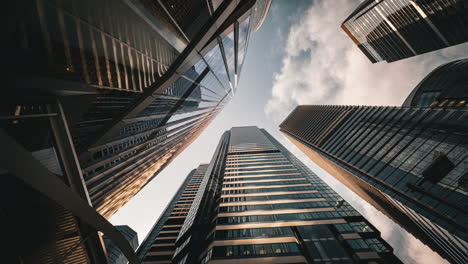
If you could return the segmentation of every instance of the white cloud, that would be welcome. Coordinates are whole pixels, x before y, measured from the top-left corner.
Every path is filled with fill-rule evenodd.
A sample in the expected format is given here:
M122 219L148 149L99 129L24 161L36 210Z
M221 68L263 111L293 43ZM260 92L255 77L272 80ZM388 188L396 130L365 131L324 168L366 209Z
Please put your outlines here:
M468 44L464 44L438 51L391 63L381 62L373 65L367 58L341 30L340 25L346 16L359 4L358 0L317 0L291 28L286 41L285 54L280 72L273 75L273 85L271 97L265 107L266 114L277 122L282 120L292 109L296 104L349 104L372 105L400 105L409 93L424 76L431 70L442 63L466 56L468 52Z

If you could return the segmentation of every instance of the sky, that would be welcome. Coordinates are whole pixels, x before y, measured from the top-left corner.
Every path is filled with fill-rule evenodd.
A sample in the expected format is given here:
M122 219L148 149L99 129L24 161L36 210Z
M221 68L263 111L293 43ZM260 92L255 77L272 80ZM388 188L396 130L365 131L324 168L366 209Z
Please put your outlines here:
M353 9L359 4L360 0L293 0L287 1L275 0L272 5L264 23L258 31L252 34L235 96L204 132L163 171L110 219L113 225L128 225L138 233L139 242L142 242L190 171L200 164L209 162L222 134L233 126L257 126L265 129L310 168L381 231L382 236L394 249L396 255L406 263L448 263L442 258L360 198L311 161L280 133L277 125L299 104L393 105L401 105L406 97L422 78L439 65L468 55L468 43L391 63L381 62L373 65L340 29L340 24Z

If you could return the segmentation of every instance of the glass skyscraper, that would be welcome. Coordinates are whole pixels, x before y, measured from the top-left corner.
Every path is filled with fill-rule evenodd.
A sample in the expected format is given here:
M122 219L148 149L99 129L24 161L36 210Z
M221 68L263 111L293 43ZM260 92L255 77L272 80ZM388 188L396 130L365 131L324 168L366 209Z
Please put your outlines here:
M466 209L468 205L468 127L466 61L461 60L444 65L438 68L422 81L410 95L403 107L306 105L297 107L283 122L280 126L282 132L317 164L393 220L452 263L468 263L468 213Z
M53 140L72 141L75 151L63 153L78 167L76 183L85 185L83 196L107 219L138 192L196 138L235 94L251 33L261 26L269 10L270 0L221 1L191 0L160 1L144 0L90 0L76 1L54 0L22 0L8 5L9 30L5 33L4 50L8 50L5 63L8 67L6 79L9 93L3 95L0 110L3 129L32 152L49 158L49 163L60 162ZM61 138L44 136L52 134L48 119L62 118L68 127Z
M194 140L223 108L235 93L251 34L261 26L268 12L270 1L264 0L219 1L213 0L18 0L4 3L4 30L2 45L4 66L2 73L5 88L0 99L0 174L2 178L2 220L10 223L6 235L10 241L5 259L25 263L106 263L106 257L100 231L116 245L131 263L137 263L135 252L122 234L106 220L127 202Z
M139 257L146 263L246 263L402 263L393 254L392 249L380 236L380 232L318 177L264 130L256 127L236 127L224 133L210 163L190 173L163 215L143 243L139 250ZM180 213L183 221L177 217Z
M431 72L417 85L406 99L403 104L404 107L408 107L413 106L417 107L434 106L442 107L446 106L451 107L460 107L467 106L468 98L468 91L467 87L468 83L468 59L466 58L446 63L438 67Z
M466 29L468 25L468 2L464 0L366 0L358 6L342 24L342 29L368 58L373 63L385 60L391 62L467 42L468 36Z
M208 168L208 164L202 164L196 169L192 170L186 178L181 186L168 205L139 248L137 253L143 264L144 263L171 263L172 258L176 249L175 245L176 239L185 220L202 181Z

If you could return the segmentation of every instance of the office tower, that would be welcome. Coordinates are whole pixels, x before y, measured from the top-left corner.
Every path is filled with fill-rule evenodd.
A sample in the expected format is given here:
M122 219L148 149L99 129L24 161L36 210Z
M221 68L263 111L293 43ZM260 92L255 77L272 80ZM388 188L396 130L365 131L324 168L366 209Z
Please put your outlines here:
M223 108L235 93L250 35L262 25L271 3L265 0L220 1L216 0L173 1L131 0L90 0L76 1L54 0L22 0L6 4L8 28L4 35L6 75L4 85L10 87L3 97L0 109L3 129L33 152L53 159L57 151L49 142L59 140L72 141L74 150L62 153L76 165L77 184L85 184L84 196L100 214L108 218L127 202L194 140ZM60 139L52 136L47 120L55 118L64 119L68 127Z
M176 249L175 244L176 239L185 220L202 181L208 168L208 164L201 164L198 168L191 171L186 178L162 214L147 236L142 244L138 249L137 255L143 263L170 263Z
M103 237L107 253L108 259L108 263L111 264L127 264L128 261L124 255L116 245L110 240L105 236ZM126 240L130 243L131 246L135 251L138 247L138 240L137 233L127 225L122 225L124 226L115 226L115 227L118 231L122 233Z
M436 73L456 64L451 63L439 68L426 77L405 102L404 107L306 105L297 107L280 125L281 131L309 157L316 163L349 188L452 263L468 263L468 231L467 196L468 168L468 129L466 99L452 98L458 88L449 86L437 88L437 84L455 84L466 94L467 81L466 76L458 82L438 82L447 79ZM458 64L466 68L466 64ZM430 89L425 88L426 83Z
M175 235L163 234L170 237L170 244L165 244L162 231L155 241L154 230L170 230L167 222L170 215L175 215L174 209L176 203L182 203L183 194L193 172L189 176L149 236L141 252L144 263L246 263L402 263L393 255L391 246L381 239L379 231L264 130L256 127L236 127L224 133L211 161L197 179L196 194L190 195L190 209L184 211L184 221L178 222L177 230L173 231ZM172 255L172 262L167 257L161 257L167 251ZM171 245L170 251L164 248Z
M468 91L467 87L468 83L468 59L459 59L439 66L430 73L417 85L403 103L404 108L412 106L418 107L433 106L442 107L446 106L451 107L457 107L466 106L468 101Z
M385 60L391 62L463 43L468 41L468 34L466 30L468 26L468 2L464 0L452 0L448 1L436 0L366 0L358 6L342 24L341 28L368 58L373 63Z

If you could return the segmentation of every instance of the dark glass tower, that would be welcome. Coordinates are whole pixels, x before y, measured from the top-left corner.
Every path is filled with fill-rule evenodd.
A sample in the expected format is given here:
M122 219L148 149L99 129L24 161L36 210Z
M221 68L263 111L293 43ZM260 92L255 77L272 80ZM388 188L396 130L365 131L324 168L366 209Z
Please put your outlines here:
M185 220L208 167L208 164L201 164L198 168L191 171L170 202L139 248L137 253L142 263L158 263L162 264L166 263L170 264L176 248L175 243L183 223Z
M391 62L429 52L463 43L468 41L468 34L466 30L468 26L468 2L464 0L366 0L358 6L342 24L341 27L344 31L369 59L373 63L385 60Z
M128 260L116 245L110 240L105 236L103 237L105 245L108 258L108 264L127 264ZM138 238L137 234L133 229L126 225L116 226L115 227L125 238L130 244L135 251L138 247Z
M205 166L203 172L197 180L197 194L189 197L189 210L183 213L184 222L178 222L177 228L168 225L168 216L175 215L174 205L183 203L184 189L189 188L188 182L193 181L192 172L150 234L139 252L145 263L225 263L383 263L402 263L393 255L391 246L381 239L379 231L264 130L256 127L238 127L224 133L209 165ZM172 262L166 256L162 262L162 254L172 253ZM166 230L176 235L163 234L163 232L153 230ZM163 244L168 235L170 245Z
M8 65L4 79L9 91L2 96L0 111L1 128L31 152L51 160L57 159L56 141L73 142L72 148L63 153L74 165L74 182L85 187L82 195L107 219L138 192L196 138L221 110L235 93L246 51L250 34L260 27L268 11L270 1L262 0L223 1L211 0L177 0L173 1L129 0L122 1L100 0L67 1L63 0L19 0L6 5L8 30L4 33L3 50L8 51L3 64ZM53 134L48 121L60 118L67 126L60 136Z
M468 59L460 59L439 66L426 76L413 90L404 102L402 106L407 107L413 106L418 107L433 106L442 107L446 106L451 107L457 107L466 106L468 101Z
M468 213L466 209L468 205L468 113L465 99L452 98L450 86L441 89L437 88L438 71L455 64L447 64L432 73L422 82L407 101L411 105L402 107L348 106L298 106L283 122L280 126L282 132L307 155L316 163L378 209L452 263L467 263L468 259ZM465 82L455 82L466 91L467 83L464 76ZM434 102L427 102L430 95Z

